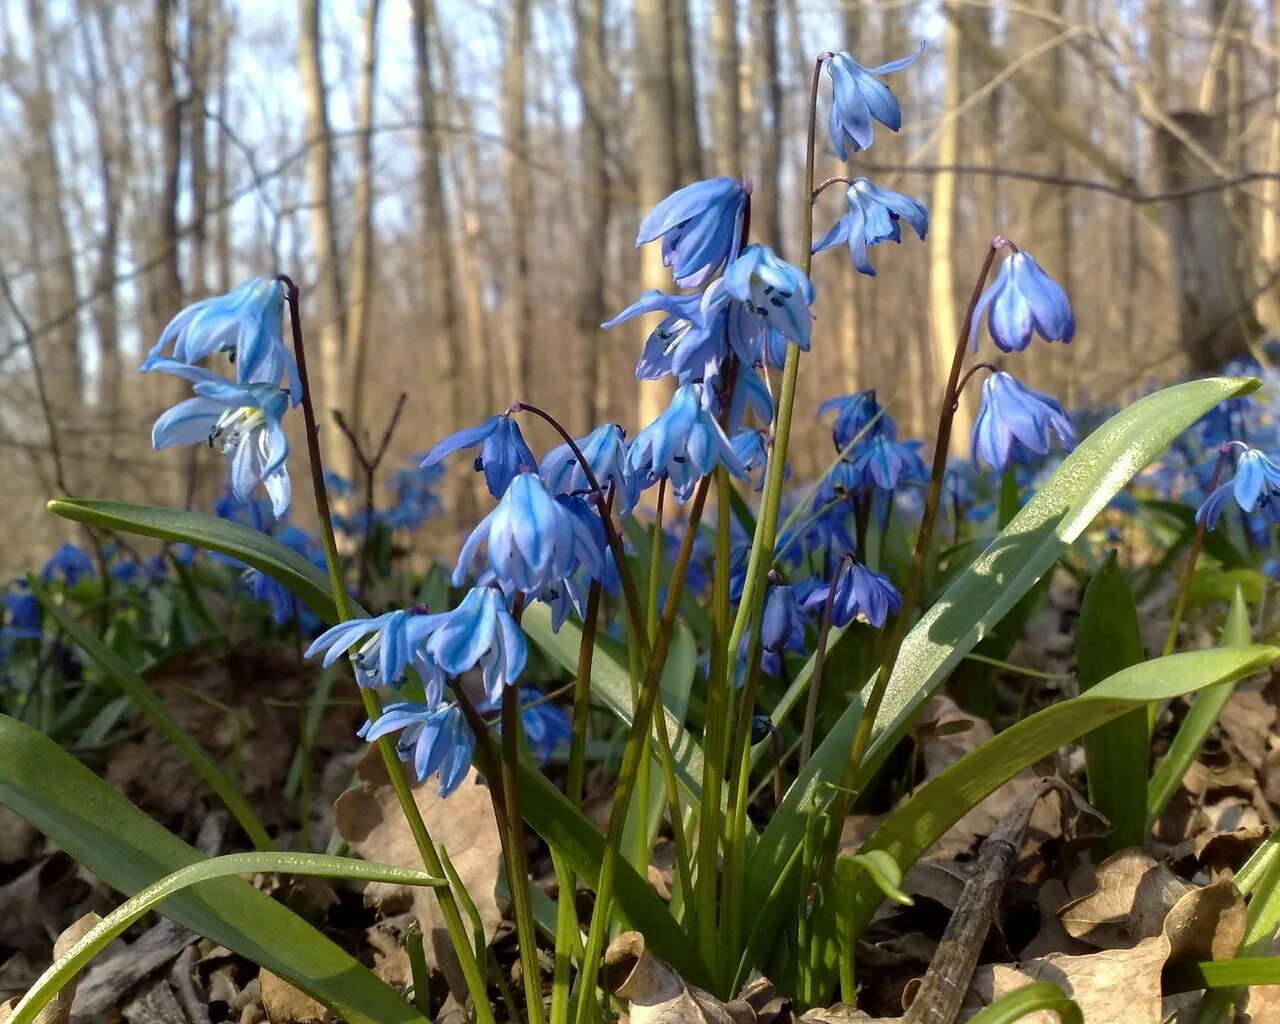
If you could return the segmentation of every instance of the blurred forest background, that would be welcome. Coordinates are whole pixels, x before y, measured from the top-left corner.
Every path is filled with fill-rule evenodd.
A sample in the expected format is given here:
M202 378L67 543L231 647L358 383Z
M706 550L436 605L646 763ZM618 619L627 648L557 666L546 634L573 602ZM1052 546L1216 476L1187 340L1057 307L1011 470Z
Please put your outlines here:
M820 135L818 175L857 173L924 200L933 214L930 239L876 250L879 278L858 277L841 249L817 258L818 326L801 377L796 472L814 473L830 459L829 440L811 418L821 398L874 385L907 430L924 437L973 277L993 232L1010 235L1069 289L1081 327L1071 349L1041 346L1018 360L1025 377L1073 407L1114 404L1149 386L1244 353L1280 327L1280 8L1276 0L1025 0L1017 3L868 0L271 0L2 0L0 23L0 474L5 481L3 569L18 570L60 539L42 499L60 492L206 507L225 477L221 458L205 450L151 453L149 425L186 387L164 375L137 376L141 356L181 306L256 275L288 272L301 282L328 457L353 476L350 448L327 416L339 408L354 431L379 436L400 391L408 394L388 465L522 397L557 411L575 432L614 419L635 433L665 400L631 375L648 323L608 333L597 326L649 287L669 287L656 245L641 253L631 245L642 213L677 186L713 174L749 174L755 182L753 236L798 262L805 116L814 55L843 48L871 66L928 45L923 59L890 82L904 105L904 129L842 167ZM465 465L445 485L454 509L422 543L447 545L476 506ZM836 189L816 209L819 235L844 209Z

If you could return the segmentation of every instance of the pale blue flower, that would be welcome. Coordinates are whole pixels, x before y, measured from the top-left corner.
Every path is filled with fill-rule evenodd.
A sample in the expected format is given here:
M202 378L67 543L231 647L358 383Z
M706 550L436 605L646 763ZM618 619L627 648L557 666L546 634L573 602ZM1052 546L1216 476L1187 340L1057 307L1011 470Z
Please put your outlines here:
M331 627L314 640L304 655L309 658L324 651L323 666L328 667L359 642L364 641L351 655L357 681L362 686L402 686L406 669L412 666L424 685L429 703L441 700L445 680L444 673L425 651L424 644L440 617L426 614L424 609L412 608L389 612L375 617L349 620Z
M1071 342L1076 327L1074 314L1064 290L1047 275L1031 255L1024 251L1015 251L1004 261L995 282L986 289L975 307L970 334L970 345L977 352L979 325L986 314L990 335L998 347L1005 352L1023 351L1029 344L1035 332L1047 341Z
M655 312L666 314L646 339L635 373L639 380L654 380L670 375L685 383L703 379L715 373L728 351L725 310L713 310L708 316L701 307L702 294L674 295L651 289L612 319L600 325L607 330L642 315Z
M396 751L402 761L412 763L415 775L421 783L434 774L439 775L439 796L446 797L453 793L465 778L472 763L476 742L475 736L458 706L411 702L389 704L375 722L366 721L357 734L370 743L397 732Z
M607 490L612 486L620 515L628 515L634 507L639 497L639 485L627 462L627 449L624 431L618 424L602 424L585 437L575 441L601 488ZM543 459L538 471L553 493L560 495L588 492L590 484L582 467L569 445L565 443L549 452Z
M503 685L514 684L524 669L527 658L527 647L524 635L510 613L503 592L494 586L478 586L470 590L460 605L452 611L427 617L430 636L426 643L426 653L448 676L456 677L476 667L480 667L488 698L495 702L500 699Z
M727 177L720 177L694 183L677 190L657 205L642 222L635 243L637 247L662 237L663 265L671 268L678 287L699 287L738 251L747 196L740 181Z
M1246 513L1259 512L1268 523L1280 523L1280 468L1258 449L1244 446L1237 462L1234 478L1218 486L1201 505L1196 514L1196 521L1209 530L1215 529L1228 501L1233 498L1240 509Z
M476 427L460 430L438 442L427 454L419 466L425 469L434 467L450 454L481 443L482 449L474 464L476 470L484 473L490 494L500 499L516 474L536 469L538 462L524 440L518 425L509 414L505 413L493 417Z
M759 320L755 333L762 331L766 323L803 350L809 350L813 318L810 308L815 298L814 288L809 278L796 267L778 258L770 248L763 245L751 244L727 268L723 276L705 289L701 305L704 321L710 321L714 314L728 305L730 299L737 300L743 310ZM735 333L747 333L740 327Z
M855 267L862 273L874 277L876 272L869 259L868 249L885 241L901 242L901 221L905 220L922 241L927 235L929 219L927 209L914 198L877 186L865 178L859 177L845 190L849 209L813 247L814 254L843 243L848 247Z
M918 451L922 443L918 441L900 442L881 434L871 437L859 446L847 461L849 467L850 483L847 490L855 490L873 486L887 491L894 490L901 483L919 483L927 479L928 471Z
M1059 403L1049 395L1027 387L1010 374L996 370L983 381L981 406L973 427L972 458L976 469L979 459L1001 474L1015 461L1029 464L1034 456L1046 455L1051 448L1050 433L1054 433L1068 450L1074 446L1075 434L1069 417Z
M736 455L719 424L704 406L702 384L688 384L677 389L667 410L635 437L628 452L628 464L645 487L655 485L664 475L668 478L678 501L682 503L690 497L698 480L711 472L717 464L723 464L733 476L742 478L744 473Z
M834 150L841 160L847 160L849 147L855 153L870 147L874 140L874 122L878 121L894 132L901 129L901 110L897 98L876 76L896 72L907 68L917 60L924 48L922 44L913 55L868 69L860 64L847 52L834 53L826 62L826 69L833 84L833 94L828 123L829 136Z

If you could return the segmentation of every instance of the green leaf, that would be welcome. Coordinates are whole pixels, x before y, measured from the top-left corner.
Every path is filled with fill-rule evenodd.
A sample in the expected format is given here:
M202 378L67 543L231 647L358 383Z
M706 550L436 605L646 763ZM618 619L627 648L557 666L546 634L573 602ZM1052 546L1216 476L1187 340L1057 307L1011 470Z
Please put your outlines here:
M969 811L1019 772L1071 741L1146 704L1248 676L1280 660L1280 648L1253 646L1180 653L1139 664L1117 673L1075 698L1050 706L1013 725L961 759L914 794L871 835L858 852L886 851L903 870L908 870L924 852ZM856 877L838 912L851 915L843 933L859 936L880 902L880 890L872 883Z
M1146 831L1150 831L1173 797L1236 686L1233 681L1198 694L1177 732L1164 758L1150 778L1146 795ZM1243 647L1251 643L1251 628L1248 609L1242 590L1238 587L1220 641L1222 647Z
M1016 989L999 998L969 1019L969 1024L1011 1024L1034 1012L1048 1010L1056 1012L1063 1024L1084 1024L1082 1013L1078 1005L1065 994L1057 985L1047 982L1035 982Z
M258 850L273 850L275 845L246 797L215 761L176 720L142 677L127 663L84 627L44 589L34 576L28 575L27 581L32 592L69 638L96 665L123 690L137 709L142 712L179 751L200 777L225 804Z
M1147 831L1145 786L1140 783L1148 774L1148 714L1142 707L1086 734L1083 740L1088 774L1090 801L1110 822L1113 830L1103 843L1103 855L1144 843ZM1084 593L1076 637L1077 672L1081 693L1114 674L1145 659L1137 610L1130 587L1113 551L1090 581Z
M205 859L197 851L167 831L41 733L8 716L0 715L0 802L24 818L66 852L117 890L133 895L166 876ZM288 909L236 877L207 881L170 897L164 915L282 976L352 1024L422 1024L423 1018L396 993L352 957Z
M1180 433L1222 400L1257 389L1260 382L1253 378L1213 378L1183 383L1139 400L1098 428L1076 448L989 547L958 577L914 627L903 644L873 729L873 741L855 784L861 789L908 729L911 721L953 669L1054 563L1121 489ZM803 835L805 812L817 802L825 808L833 798L827 787L841 775L862 710L862 700L855 700L823 741L762 834L748 862L745 899L757 911L751 948L756 955L770 948L794 892L782 883L795 860ZM831 642L828 658L839 659L842 636ZM811 675L811 661L801 673Z
M176 871L139 892L98 923L45 971L13 1010L9 1024L30 1024L54 996L88 965L89 961L134 923L174 895L190 887L210 880L248 873L281 873L422 886L444 885L447 881L418 870L341 857L302 853L259 852L226 855L201 861Z
M903 874L901 868L889 853L883 850L872 850L868 852L839 858L835 874L836 897L838 902L843 902L842 892L860 872L865 872L867 876L880 890L885 897L903 905L914 905L913 899L901 890Z

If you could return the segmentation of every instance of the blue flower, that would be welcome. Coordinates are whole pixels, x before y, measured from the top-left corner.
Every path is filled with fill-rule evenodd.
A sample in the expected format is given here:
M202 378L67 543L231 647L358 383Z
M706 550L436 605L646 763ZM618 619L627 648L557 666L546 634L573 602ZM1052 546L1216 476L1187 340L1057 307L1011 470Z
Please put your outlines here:
M667 314L647 338L636 368L636 379L653 381L672 374L684 384L713 375L728 350L726 328L727 315L723 309L713 310L709 318L701 308L702 294L674 295L651 289L612 319L600 325L607 330L642 315L658 311Z
M832 624L844 628L856 619L878 628L883 626L890 613L898 613L901 608L901 596L890 580L870 570L860 563L848 561L840 571L834 584L835 592L832 608ZM805 608L811 611L824 609L832 584L825 584L814 590L805 601Z
M835 53L826 61L826 68L833 85L833 95L828 122L829 135L834 151L842 161L848 158L847 142L855 153L870 147L874 140L874 120L895 132L901 128L901 110L896 97L876 76L900 71L914 63L923 51L922 45L910 56L871 68L862 67L848 52Z
M677 190L657 205L642 222L635 243L637 247L662 237L663 266L670 267L677 285L681 287L699 287L739 250L742 228L742 214L746 206L747 194L740 182L727 176L694 183Z
M1196 514L1196 522L1211 530L1215 528L1228 500L1233 497L1244 513L1260 512L1269 523L1280 523L1280 468L1258 449L1245 447L1238 459L1233 479L1217 487L1202 504Z
M842 451L864 435L869 436L879 435L896 438L897 430L895 422L877 399L876 392L872 389L826 400L818 408L816 415L821 416L832 410L837 413L832 429L833 440L837 450Z
M17 579L4 596L4 609L7 614L7 619L0 631L0 638L7 640L30 639L40 639L42 635L41 622L42 611L38 600L30 591L25 580Z
M742 478L745 474L720 424L703 406L703 385L689 384L677 389L667 410L635 437L628 451L628 465L645 487L655 485L664 475L668 478L678 501L682 503L689 498L698 479L710 473L717 464L723 464L733 476Z
M1022 351L1029 345L1034 331L1047 341L1071 342L1075 331L1075 318L1064 290L1046 274L1029 253L1018 251L1011 254L1002 265L996 281L985 290L974 310L970 338L971 347L977 352L979 323L988 314L988 329L998 348L1006 352Z
M432 489L443 475L443 467L439 466L422 469L416 465L426 456L420 455L415 458L413 467L398 469L387 482L386 487L392 494L392 505L383 513L383 521L389 529L413 529L441 511L442 503Z
M530 690L523 700L524 705L521 712L521 724L531 752L539 763L547 763L560 746L568 743L573 736L569 714L562 706L543 700L543 695L535 690Z
M761 621L761 646L766 652L777 653L785 649L799 652L804 651L805 615L797 598L795 588L787 584L777 583L770 587L766 598Z
M575 441L600 486L607 490L611 485L620 514L624 516L631 512L639 497L639 484L627 463L627 449L624 431L618 424L602 424L585 437ZM569 445L565 443L549 452L543 459L538 472L554 494L561 495L590 491L590 484L581 465Z
M432 662L453 678L477 666L481 668L487 695L494 702L500 699L503 685L515 683L523 670L527 659L527 647L524 635L510 613L501 589L491 586L478 586L470 590L460 605L452 611L427 617L430 634L425 649Z
M483 443L481 453L475 460L475 469L484 473L490 494L500 499L516 474L537 468L537 460L525 442L517 424L509 414L505 413L491 418L479 426L460 430L437 443L421 462L421 468L427 469L435 466L451 453Z
M763 432L758 430L746 429L738 432L731 441L731 446L742 468L749 476L759 471L755 489L760 492L763 488L769 452L769 447Z
M301 400L302 392L294 358L284 344L282 319L285 296L282 284L274 278L258 277L245 282L230 292L195 303L182 311L168 325L140 368L143 372L159 370L196 380L187 368L216 353L228 353L236 366L237 380L240 384L262 383L278 385L287 378L290 395L295 405ZM171 357L162 355L172 347Z
M478 554L482 544L487 545L487 566L493 570L496 579L526 593L538 591L572 575L581 566L593 574L599 571L603 537L596 518L589 513L584 517L572 498L555 498L537 473L527 472L515 476L496 508L481 521L464 544L453 574L454 586L461 585ZM589 520L594 520L597 528L593 529Z
M927 479L928 472L918 452L922 443L918 441L900 442L882 434L869 438L848 460L849 485L845 488L850 491L874 486L884 490L893 490L901 483L919 483Z
M49 558L42 569L40 577L42 582L46 584L59 576L68 586L74 586L82 577L94 575L94 563L90 556L70 542L64 542Z
M401 702L388 705L376 722L366 721L357 734L370 743L398 731L396 750L402 761L412 762L415 774L421 783L438 772L440 797L446 797L456 790L466 776L471 765L476 744L475 736L456 704L443 705L427 703Z
M1036 456L1046 455L1050 449L1050 432L1055 433L1068 450L1075 445L1075 435L1070 419L1060 404L1051 396L1027 387L1010 374L997 370L983 381L981 406L973 427L972 455L975 468L982 460L999 473L1005 472L1013 461L1028 463Z
M727 268L723 276L704 290L701 306L704 320L709 321L716 312L727 307L731 298L740 304L738 311L756 318L755 331L757 335L767 326L771 326L801 349L807 351L810 345L813 316L810 309L816 295L811 281L802 271L777 257L769 247L752 243ZM734 333L740 335L748 332L749 328L738 328Z
M846 195L849 209L813 247L814 254L843 243L847 245L856 268L862 273L875 277L876 272L869 259L868 248L889 240L901 242L901 220L905 220L922 241L928 232L928 211L922 204L913 198L875 185L866 178L859 177L847 188Z
M258 482L265 484L276 517L284 516L290 506L291 488L286 464L289 448L281 420L288 407L288 394L272 384L254 383L239 386L214 378L201 380L194 388L198 397L185 400L162 414L153 427L152 442L157 450L180 444L206 443L211 447L218 441L223 452L231 458L231 488L237 500L248 505Z
M309 659L324 651L322 665L327 668L359 641L365 641L351 656L357 681L362 686L401 686L407 669L412 664L426 689L429 700L439 701L445 680L437 665L425 652L423 643L441 617L425 614L421 609L403 609L368 618L348 620L331 627L314 640L305 653Z

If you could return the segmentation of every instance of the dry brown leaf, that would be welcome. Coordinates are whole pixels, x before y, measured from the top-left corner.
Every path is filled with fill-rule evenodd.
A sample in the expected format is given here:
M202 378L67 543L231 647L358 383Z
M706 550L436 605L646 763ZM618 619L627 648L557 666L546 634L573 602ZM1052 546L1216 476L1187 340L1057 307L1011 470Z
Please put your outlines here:
M283 979L264 968L259 974L260 998L268 1020L274 1024L323 1024L331 1018L324 1006Z
M1139 848L1121 850L1105 860L1097 869L1096 886L1093 892L1069 903L1062 909L1061 922L1067 934L1098 949L1107 950L1131 947L1142 939L1158 935L1162 925L1172 908L1192 887Z
M502 918L497 903L496 892L501 856L500 840L488 789L478 784L474 769L450 797L441 799L435 784L413 785L414 798L433 841L444 848L476 905L487 941L491 941ZM357 767L362 781L339 798L334 807L336 827L355 853L367 859L400 866L422 867L421 858L377 751L372 749ZM464 994L466 986L432 889L378 883L367 886L365 899L388 913L411 908L424 935L424 949L428 963L442 970L454 991Z
M926 779L932 779L961 758L993 738L994 732L988 721L963 711L953 699L941 693L932 699L920 716L918 728L931 726L923 730L918 741ZM968 728L953 732L966 724Z
M1231 746L1255 769L1260 768L1268 751L1276 717L1276 708L1259 691L1237 689L1219 713L1217 720Z
M798 1020L814 1024L898 1024L900 1018L871 1017L857 1008L842 1003L838 1003L828 1008L815 1008L802 1015Z
M642 936L637 932L625 932L611 943L604 955L605 980L610 992L627 1003L630 1024L754 1024L755 1014L747 1003L725 1004L708 993L685 982L674 968L648 953Z
M35 1018L35 1024L69 1024L72 1004L79 979L78 974L64 985L54 997ZM103 919L96 913L90 912L79 919L62 932L53 947L53 960L57 959L63 955L78 941ZM0 1005L0 1024L8 1019L20 999L15 997Z

